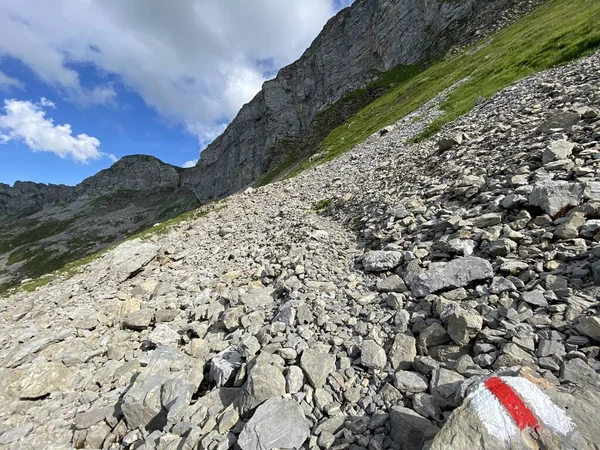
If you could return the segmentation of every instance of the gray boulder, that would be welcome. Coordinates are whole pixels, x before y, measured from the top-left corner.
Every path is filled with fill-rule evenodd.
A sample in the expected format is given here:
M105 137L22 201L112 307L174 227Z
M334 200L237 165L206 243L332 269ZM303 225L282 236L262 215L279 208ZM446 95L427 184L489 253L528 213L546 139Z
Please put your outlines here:
M315 388L319 388L324 386L328 376L331 372L335 371L335 356L330 354L324 353L316 349L305 349L300 360L301 367L304 371L311 385Z
M29 367L22 377L19 386L19 397L22 399L36 399L52 393L70 387L75 379L74 373L62 363L50 362L36 362Z
M299 449L309 436L310 429L302 410L295 401L273 398L259 406L251 419L247 422L242 431L237 442L242 450L270 450L276 448Z
M416 339L412 336L401 333L398 333L395 338L390 351L390 360L394 370L403 370L410 369L417 353L416 350Z
M224 386L236 373L242 362L242 356L236 347L230 347L217 355L210 361L209 378L216 383L217 387Z
M390 416L391 438L399 445L402 450L422 450L426 442L434 438L440 429L426 418L411 410L400 406L394 406L390 412ZM453 447L459 449L464 447ZM454 448L450 446L446 448Z
M269 364L259 363L254 366L249 373L248 378L243 388L241 408L242 412L247 412L257 407L270 398L280 397L286 393L286 379L278 368Z
M387 361L386 353L382 347L378 345L375 341L371 340L367 340L362 343L361 350L361 364L366 367L370 368L379 369L383 369Z
M573 450L597 450L600 446L597 412L600 407L600 389L554 388L547 384L536 384L521 377L510 377L519 379L518 383L528 391L527 397L534 400L536 405L543 405L544 411L541 416L538 409L537 418L541 425L537 433L527 428L521 432L510 420L502 424L497 420L500 416L495 411L490 403L482 402L482 383L477 383L472 387L469 395L460 407L455 410L433 441L430 450L464 449L475 450L528 450L532 449ZM534 410L534 405L525 399L528 406Z
M418 275L412 281L411 288L413 295L417 297L424 297L430 294L444 290L457 288L466 286L472 282L492 278L494 274L492 266L487 260L477 257L467 257L455 259L449 262L440 267L436 267Z
M403 258L402 252L392 251L373 251L368 253L367 253L363 259L363 265L366 272L380 272L393 269L399 266Z
M576 327L579 332L591 338L600 343L600 317L595 317L591 316L589 317L585 317L579 321Z
M483 318L477 314L468 312L458 307L450 317L448 323L448 333L455 343L462 346L467 345L470 341L483 327Z
M535 186L529 197L529 204L533 206L537 206L543 209L546 214L554 217L570 206L577 206L583 197L583 186L578 183L570 183L566 181L547 181Z

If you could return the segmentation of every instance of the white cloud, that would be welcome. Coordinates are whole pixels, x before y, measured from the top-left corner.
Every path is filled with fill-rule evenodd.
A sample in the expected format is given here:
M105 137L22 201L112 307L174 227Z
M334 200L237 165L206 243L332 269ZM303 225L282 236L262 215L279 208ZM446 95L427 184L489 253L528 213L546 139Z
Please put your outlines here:
M190 168L195 166L197 164L198 160L199 159L195 159L195 160L186 161L183 165L182 167L186 168Z
M49 100L43 98L38 104L27 101L8 99L4 101L4 114L0 114L0 143L4 144L14 140L23 142L33 151L51 152L62 158L70 158L78 162L85 163L91 160L96 160L106 156L114 160L114 155L108 155L99 151L100 141L94 137L84 134L72 135L71 124L55 125L52 119L47 118L43 106L55 105Z
M23 89L23 83L18 80L7 75L0 71L0 90L9 90L14 87L14 88Z
M223 122L232 119L239 108L256 94L268 73L297 59L319 32L338 4L331 0L227 0L181 0L174 2L158 0L29 0L3 0L0 4L0 56L7 55L21 60L42 80L58 88L67 98L82 103L114 103L116 94L112 84L102 80L94 84L81 75L81 68L92 65L115 81L136 92L164 118L184 124L189 131L198 135L201 143L206 143Z
M45 97L41 97L39 102L38 104L43 107L50 108L56 108L56 107L55 103L49 100Z

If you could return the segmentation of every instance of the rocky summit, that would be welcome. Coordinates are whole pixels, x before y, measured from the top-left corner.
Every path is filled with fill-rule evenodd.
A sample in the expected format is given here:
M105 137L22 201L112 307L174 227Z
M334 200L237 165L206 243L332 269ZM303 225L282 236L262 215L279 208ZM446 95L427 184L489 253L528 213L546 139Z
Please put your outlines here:
M0 445L7 449L52 448L127 449L260 449L283 448L336 449L600 449L600 362L600 181L600 53L577 62L529 77L487 99L432 138L416 144L410 140L441 113L439 106L447 92L332 162L313 168L290 180L248 190L202 208L160 234L150 234L114 248L69 277L60 275L33 292L18 292L0 302Z

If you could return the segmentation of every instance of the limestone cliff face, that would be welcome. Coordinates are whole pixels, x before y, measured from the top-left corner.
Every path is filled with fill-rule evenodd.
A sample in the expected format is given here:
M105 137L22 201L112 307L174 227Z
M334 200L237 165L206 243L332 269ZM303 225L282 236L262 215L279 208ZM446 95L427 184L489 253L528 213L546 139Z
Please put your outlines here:
M512 7L515 0L357 0L353 6L342 11L328 22L318 37L298 61L280 70L276 78L265 83L262 89L251 102L244 106L222 135L204 150L196 167L186 171L182 177L183 185L191 187L202 202L223 197L244 188L257 180L285 155L293 145L305 136L315 116L350 91L363 86L382 72L401 64L410 65L429 60L440 55L481 28L489 26L497 17L493 12Z

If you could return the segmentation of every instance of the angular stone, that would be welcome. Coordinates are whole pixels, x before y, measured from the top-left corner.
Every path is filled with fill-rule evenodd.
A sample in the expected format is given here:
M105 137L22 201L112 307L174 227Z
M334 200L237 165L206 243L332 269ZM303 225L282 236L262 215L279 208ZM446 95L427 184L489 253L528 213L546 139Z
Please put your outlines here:
M433 396L425 393L418 393L413 396L412 403L413 409L419 414L425 417L437 420L441 417L441 409L439 405Z
M124 328L126 328L137 331L140 331L148 328L154 319L154 310L146 308L136 311L130 313L125 316L123 320L123 324Z
M209 378L216 383L217 387L225 386L232 378L242 364L242 357L237 348L232 346L217 355L210 361Z
M286 382L286 391L293 394L300 391L304 385L304 373L300 367L296 366L291 366L287 368L285 376Z
M163 324L159 324L150 332L146 338L146 342L151 345L156 346L167 346L172 345L178 343L181 339L179 333L167 325Z
M398 333L395 338L390 351L390 361L393 369L397 371L410 369L417 353L416 348L416 339L412 336L401 333Z
M395 292L402 293L407 291L408 289L403 279L395 274L390 276L383 280L377 281L377 289L381 292Z
M134 276L145 266L154 259L156 258L160 249L157 245L141 241L139 238L134 240L127 241L117 247L106 256L104 260L100 262L102 266L96 269L100 273L104 271L110 274L116 278L117 282L121 283Z
M540 342L536 353L538 357L549 357L547 356L563 357L566 353L564 345L560 342L556 341L543 339Z
M464 258L458 258L447 263L440 267L436 267L427 271L414 278L411 285L411 289L414 296L421 297L444 290L467 286L472 282L492 278L494 274L492 266L487 260L477 257L466 257Z
M259 363L251 369L242 391L242 396L241 409L243 413L252 410L270 398L280 397L286 393L286 381L279 368L269 364Z
M463 376L455 372L442 368L434 369L430 385L430 391L440 406L442 408L455 407L459 405L462 401L464 393L462 390L464 378Z
M594 341L600 342L600 317L592 316L588 316L590 317L585 317L579 320L579 322L576 326L577 331L590 338L596 340Z
M475 218L471 220L474 226L478 228L485 228L500 224L502 221L503 214L499 213L487 213Z
M303 351L301 358L300 364L313 388L319 388L324 386L329 374L335 371L335 363L336 359L334 355L322 352L317 349L307 349Z
M70 387L75 379L74 373L62 363L50 362L36 362L31 365L23 375L19 384L19 397L22 399L37 399L57 391Z
M585 224L586 219L584 214L580 212L576 212L569 215L563 223L558 226L554 233L554 239L573 239L579 237L579 228Z
M272 398L258 407L252 418L247 422L239 436L237 443L242 450L264 450L276 448L299 449L309 436L310 430L302 410L295 401Z
M53 344L63 341L73 334L72 330L62 330L33 339L21 345L4 357L1 364L5 367L12 368L17 367L33 357L33 355Z
M571 155L575 145L574 143L563 140L559 140L551 143L544 151L542 160L544 165L554 161L559 160L565 159Z
M409 409L401 406L394 406L390 412L390 426L392 439L399 445L402 450L423 450L425 442L434 438L440 429L434 425L429 420Z
M463 136L462 133L455 133L454 135L442 137L438 142L438 148L440 152L444 152L456 146L461 144L463 140Z
M451 339L445 329L441 324L437 323L433 323L419 334L419 345L423 348L427 348L429 347L443 344L447 342Z
M175 374L171 370L172 364L177 364L185 356L171 347L160 347L149 353L146 367L144 367L123 396L121 409L130 429L134 429L141 426L150 430L161 429L167 423L167 411L163 409L162 400L162 386L169 380L175 378ZM194 381L195 391L199 386L202 379L202 371L194 371L193 375L189 381Z
M560 129L568 130L572 128L572 126L578 123L581 117L577 112L567 111L559 111L554 113L541 124L540 124L536 130L537 134L548 133L553 130Z
M99 422L103 421L107 415L111 413L111 407L96 407L98 408L93 408L83 413L76 416L74 422L75 427L77 430L81 430L89 428Z
M536 290L532 290L534 291L530 291L522 293L522 298L525 302L535 306L545 307L549 305L542 291Z
M583 360L578 358L575 358L570 360L563 362L560 375L562 381L572 383L578 386L583 387L589 386L600 387L600 374L599 374Z
M367 253L363 259L363 265L366 272L380 272L393 269L399 266L403 259L403 255L401 252L393 251L372 251Z
M394 381L394 385L400 392L405 393L416 393L423 392L427 391L428 387L428 382L427 378L423 375L419 373L410 371L398 371L395 375Z
M583 186L578 183L570 183L566 181L547 181L543 183L535 186L529 197L529 204L533 206L537 206L543 209L545 213L553 217L557 216L561 212L567 209L567 207L577 206L580 202L583 196Z
M164 409L168 410L167 419L169 423L177 423L183 418L195 392L197 391L198 386L188 380L178 379L169 379L163 384L161 394L161 403Z
M33 431L34 427L31 423L26 423L28 424L21 425L4 432L0 436L0 446L4 446L9 444L14 443L26 437Z
M370 368L379 369L383 369L387 361L386 353L382 347L378 345L375 341L371 340L367 340L362 343L361 348L361 364L366 367Z
M448 333L454 342L459 345L467 345L470 341L483 327L483 319L480 315L467 312L462 309L457 309L450 317L448 323Z

